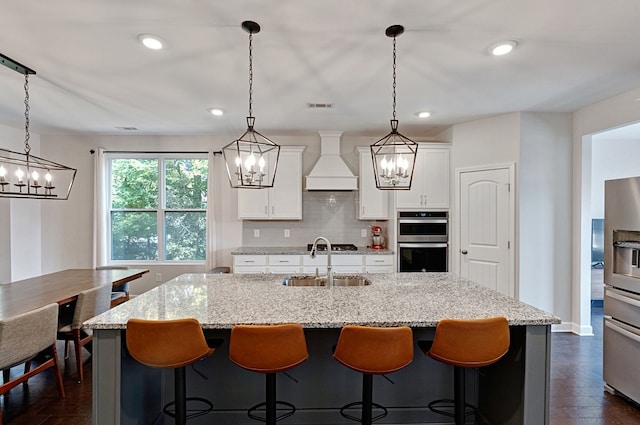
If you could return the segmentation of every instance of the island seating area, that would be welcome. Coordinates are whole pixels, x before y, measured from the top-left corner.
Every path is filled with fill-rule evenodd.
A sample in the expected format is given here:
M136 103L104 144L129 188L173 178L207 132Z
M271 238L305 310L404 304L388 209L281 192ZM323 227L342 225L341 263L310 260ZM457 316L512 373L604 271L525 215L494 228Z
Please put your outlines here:
M491 423L539 425L549 424L550 326L560 320L555 316L448 273L395 273L367 275L371 285L352 287L294 287L281 285L285 275L186 274L151 290L85 323L94 333L93 376L94 424L152 424L161 417L162 406L173 399L173 377L171 373L142 366L128 355L124 344L126 324L129 318L160 320L192 317L199 321L207 338L219 338L225 341L215 353L187 372L187 395L208 398L214 405L214 411L188 423L196 425L208 423L233 424L251 423L247 416L247 409L264 398L264 377L241 368L231 362L227 353L231 329L238 324L264 324L297 323L303 327L310 358L286 375L280 373L277 378L278 397L296 405L296 413L281 424L335 424L352 422L340 416L340 407L361 398L362 376L335 361L332 351L345 324L383 327L408 326L413 330L414 359L408 366L394 373L391 381L375 376L374 402L384 405L390 413L377 423L413 424L444 423L442 417L428 410L427 405L432 400L453 397L453 383L451 367L424 356L415 343L433 338L436 325L444 318L471 319L502 316L507 319L510 331L510 349L501 360L483 369L481 374L470 370L466 375L467 397Z

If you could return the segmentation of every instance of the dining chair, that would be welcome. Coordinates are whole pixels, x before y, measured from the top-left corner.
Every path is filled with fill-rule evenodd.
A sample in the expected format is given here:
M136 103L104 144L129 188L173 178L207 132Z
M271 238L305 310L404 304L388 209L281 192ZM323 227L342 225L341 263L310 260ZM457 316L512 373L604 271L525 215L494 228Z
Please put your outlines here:
M129 288L129 283L127 283L113 287L112 286L111 296L110 309L129 300L130 299ZM127 266L99 266L94 269L99 270L127 270L130 268Z
M25 364L24 372L18 376L12 378L9 374L5 374L6 380L0 386L0 395L4 395L13 388L22 383L27 383L28 379L48 369L53 368L60 398L65 398L63 382L59 366L56 345L56 338L58 311L58 306L55 302L43 307L5 319L0 321L0 370L10 370L12 367ZM46 359L36 367L31 370L31 360L40 353L46 354ZM2 413L0 404L0 425L2 424Z
M83 379L83 375L81 351L82 347L91 342L93 337L91 329L81 329L84 322L110 309L111 293L111 284L105 284L79 293L73 309L73 314L63 314L59 317L58 326L57 339L66 341L65 346L65 359L68 359L69 342L73 340L75 352L77 369L78 383L82 383Z

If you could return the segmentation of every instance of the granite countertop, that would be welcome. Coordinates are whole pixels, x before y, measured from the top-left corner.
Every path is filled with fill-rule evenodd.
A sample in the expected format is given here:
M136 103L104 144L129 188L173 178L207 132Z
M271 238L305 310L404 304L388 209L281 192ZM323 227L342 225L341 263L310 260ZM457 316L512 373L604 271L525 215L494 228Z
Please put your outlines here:
M294 246L292 247L240 247L231 252L232 255L309 255L309 251L306 246ZM357 251L332 251L332 255L390 255L394 254L394 251L387 249L372 249L367 247L359 246ZM317 255L326 255L327 251L317 251Z
M449 273L392 273L388 274L366 274L371 285L356 287L290 287L281 285L285 275L253 274L185 274L136 297L86 322L85 327L93 329L124 329L128 319L133 317L157 320L193 317L200 321L204 329L229 329L236 324L271 324L292 322L299 323L306 328L339 328L347 324L378 326L391 326L434 327L439 320L446 318L470 319L505 315L511 326L528 325L547 325L560 323L560 318Z

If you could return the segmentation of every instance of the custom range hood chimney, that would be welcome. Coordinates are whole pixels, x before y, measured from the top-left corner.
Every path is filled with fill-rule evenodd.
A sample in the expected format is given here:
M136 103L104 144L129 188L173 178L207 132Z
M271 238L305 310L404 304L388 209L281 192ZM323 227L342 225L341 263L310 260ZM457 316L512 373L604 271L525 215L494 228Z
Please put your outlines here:
M319 132L321 140L321 153L320 157L305 180L305 189L308 191L352 191L358 189L358 178L351 171L340 155L340 139L343 132L329 131Z

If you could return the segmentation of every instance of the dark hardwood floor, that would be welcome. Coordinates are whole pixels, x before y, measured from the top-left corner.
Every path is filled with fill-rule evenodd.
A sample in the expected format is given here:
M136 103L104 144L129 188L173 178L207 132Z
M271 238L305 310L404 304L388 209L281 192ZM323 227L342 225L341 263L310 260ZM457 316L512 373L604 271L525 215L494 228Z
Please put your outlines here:
M640 407L621 398L603 391L602 372L602 308L594 308L592 314L592 322L594 329L595 337L581 337L566 333L553 333L552 340L551 385L551 425L640 425ZM5 425L91 425L91 385L92 379L90 361L85 362L85 381L81 384L76 383L73 353L67 362L62 361L65 383L66 399L59 400L51 372L46 372L30 380L28 386L19 386L6 395L0 397ZM63 354L63 345L59 343L59 355ZM89 360L89 354L85 352L85 360Z

